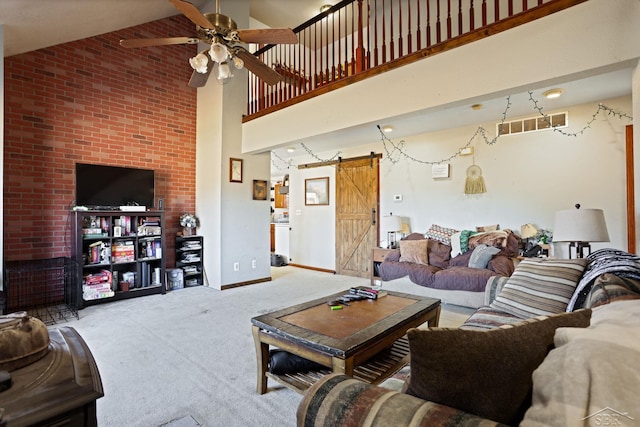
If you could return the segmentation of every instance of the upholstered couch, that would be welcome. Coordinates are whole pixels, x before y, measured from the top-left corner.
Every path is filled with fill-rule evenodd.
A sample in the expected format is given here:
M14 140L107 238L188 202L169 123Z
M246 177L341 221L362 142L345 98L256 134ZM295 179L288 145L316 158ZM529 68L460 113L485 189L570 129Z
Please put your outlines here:
M379 275L386 289L442 299L444 303L477 308L483 305L483 295L487 281L492 276L510 276L514 270L514 259L518 254L521 239L509 230L498 230L487 232L468 233L464 239L460 239L461 231L451 236L443 236L433 231L434 225L425 234L413 233L401 240L398 248L389 252L379 267Z
M640 390L640 364L634 362L640 357L640 258L621 251L604 250L594 252L585 262L578 260L529 260L518 265L510 279L492 280L486 290L489 305L476 311L462 327L455 329L438 328L412 329L408 334L411 355L410 374L399 391L382 386L373 386L345 376L336 374L325 377L308 390L298 408L298 425L350 426L369 425L474 426L519 425L529 427L596 425L604 420L615 420L618 425L632 425L640 416L637 401ZM530 295L539 295L539 300L531 302Z

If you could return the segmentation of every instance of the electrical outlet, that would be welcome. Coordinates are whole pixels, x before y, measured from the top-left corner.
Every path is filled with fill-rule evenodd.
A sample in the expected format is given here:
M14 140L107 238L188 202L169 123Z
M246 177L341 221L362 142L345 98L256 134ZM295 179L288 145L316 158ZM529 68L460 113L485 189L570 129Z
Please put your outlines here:
M252 267L254 270L257 266L257 262L254 258L252 261Z
M234 262L233 266L234 270L235 271L239 271L239 262Z

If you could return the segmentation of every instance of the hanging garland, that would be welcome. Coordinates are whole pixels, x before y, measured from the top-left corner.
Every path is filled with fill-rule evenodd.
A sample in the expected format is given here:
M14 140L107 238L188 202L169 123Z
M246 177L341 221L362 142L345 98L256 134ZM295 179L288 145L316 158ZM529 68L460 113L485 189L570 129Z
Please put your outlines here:
M293 160L289 158L288 162L278 155L275 151L271 151L271 155L284 164L282 168L277 164L273 158L271 160L272 164L277 170L282 171L290 169L293 165Z
M632 121L632 117L625 113L618 112L600 103L598 104L598 108L591 118L581 130L576 132L567 132L556 126L552 126L549 116L543 111L543 108L538 105L538 101L533 98L533 92L529 90L529 99L534 105L534 109L540 114L547 125L554 131L566 136L571 136L576 137L583 134L597 118L601 111L606 111L608 115L612 115L619 119L626 118Z
M461 155L462 151L470 146L477 137L481 137L487 145L495 145L501 135L499 134L492 138L489 138L487 130L481 126L478 127L467 143L450 156L436 161L431 161L418 159L407 153L404 149L405 141L401 140L397 143L387 137L378 124L377 127L381 135L381 140L386 156L381 160L389 161L393 164L398 163L402 158L426 165L434 165L448 162ZM544 111L537 100L533 98L533 92L529 91L529 99L534 105L533 109L537 111L548 125L550 129L565 136L576 137L583 134L597 118L600 113L605 112L609 115L620 119L625 118L632 121L633 117L626 113L616 111L600 103L596 111L581 130L574 132L567 132L556 126L552 126L549 117ZM311 157L321 162L327 162L335 160L341 155L341 151L336 152L336 154L329 159L322 159L315 154L303 143L299 143ZM506 106L499 125L503 125L506 120L508 112L512 105L510 96L506 98ZM293 164L292 160L286 161L272 151L272 155L286 165L285 169L289 169ZM284 170L277 165L272 159L272 164L279 170Z

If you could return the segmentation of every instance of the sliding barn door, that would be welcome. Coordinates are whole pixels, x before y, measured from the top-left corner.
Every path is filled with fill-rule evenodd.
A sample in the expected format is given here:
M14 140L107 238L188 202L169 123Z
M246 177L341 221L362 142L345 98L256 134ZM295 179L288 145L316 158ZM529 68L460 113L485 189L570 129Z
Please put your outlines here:
M336 273L340 274L367 278L370 274L372 249L377 245L378 239L379 169L379 154L370 157L347 160L343 160L336 165Z

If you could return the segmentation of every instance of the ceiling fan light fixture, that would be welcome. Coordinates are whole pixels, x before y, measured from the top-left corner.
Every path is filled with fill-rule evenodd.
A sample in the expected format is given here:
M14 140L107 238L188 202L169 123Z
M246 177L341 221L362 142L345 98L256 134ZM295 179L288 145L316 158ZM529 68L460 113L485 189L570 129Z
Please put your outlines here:
M229 53L225 45L218 42L214 42L211 46L210 51L210 55L213 60L219 63L221 63L226 60L229 55Z
M235 69L242 69L244 66L244 61L240 58L236 56L235 55L232 59L235 67L237 68Z
M189 63L194 70L199 73L204 74L207 72L207 68L209 60L205 53L200 53L194 57L189 59Z
M233 77L229 63L225 61L225 62L220 63L218 67L218 72L217 76L218 80L224 80Z

